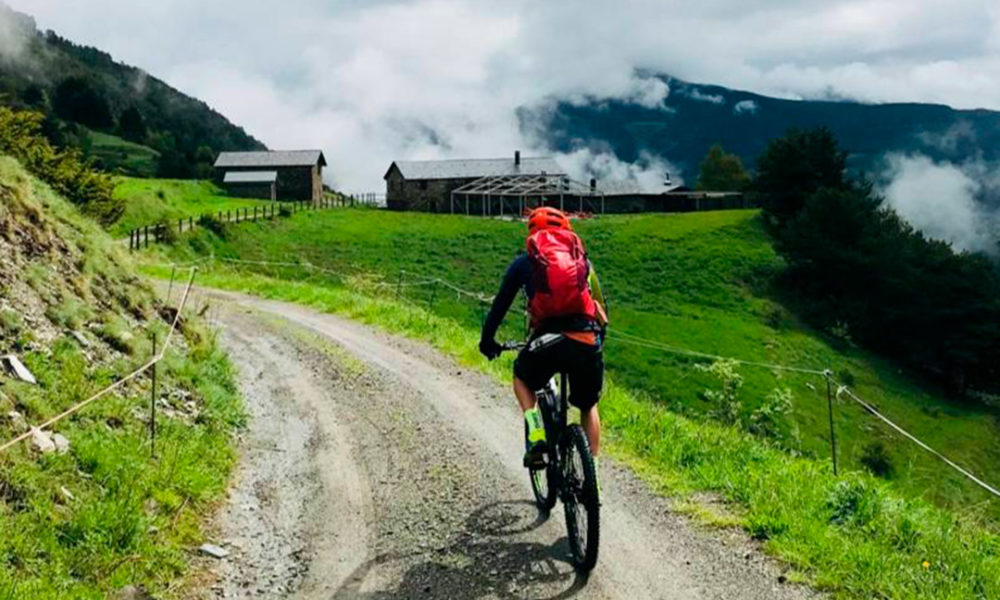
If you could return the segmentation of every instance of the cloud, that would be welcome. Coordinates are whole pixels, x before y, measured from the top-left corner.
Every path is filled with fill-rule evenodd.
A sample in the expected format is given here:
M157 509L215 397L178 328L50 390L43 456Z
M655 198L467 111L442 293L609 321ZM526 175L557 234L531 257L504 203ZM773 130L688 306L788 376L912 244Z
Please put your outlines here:
M391 159L466 156L508 156L515 147L534 154L547 152L529 132L521 133L515 111L519 106L537 106L555 98L620 97L645 107L661 107L670 92L664 83L636 73L667 73L686 80L707 82L785 97L836 97L878 101L933 101L964 107L1000 108L1000 24L1000 5L974 0L712 0L631 0L627 3L575 0L491 2L487 0L287 0L278 11L270 0L161 0L155 3L126 0L6 0L16 8L34 14L42 25L78 42L92 44L207 102L274 148L323 146L332 164L331 183L353 190L376 189Z
M34 20L20 16L9 9L0 2L0 59L16 64L23 65L24 53L29 37L35 30Z
M758 104L753 100L744 100L735 104L733 110L736 115L744 114L756 114L759 108Z
M948 242L958 251L981 252L992 255L1000 254L1000 209L990 209L984 201L983 195L995 194L1000 188L1000 172L996 167L977 162L968 163L961 166L949 163L936 163L926 156L893 154L886 157L889 166L883 175L889 183L882 189L887 204L908 222L930 238Z
M702 92L696 87L693 87L686 91L686 95L693 100L720 105L725 103L725 98L721 95L716 95L706 94Z
M644 152L636 163L626 163L620 160L612 153L583 148L570 153L556 155L556 159L570 177L577 181L587 183L592 177L602 181L632 181L637 183L644 192L654 192L663 191L666 178L670 176L674 184L684 183L676 177L681 172L664 159Z
M670 91L668 84L661 79L653 77L637 77L632 80L630 87L624 98L626 102L631 102L650 109L661 109L665 108L664 102L669 95Z

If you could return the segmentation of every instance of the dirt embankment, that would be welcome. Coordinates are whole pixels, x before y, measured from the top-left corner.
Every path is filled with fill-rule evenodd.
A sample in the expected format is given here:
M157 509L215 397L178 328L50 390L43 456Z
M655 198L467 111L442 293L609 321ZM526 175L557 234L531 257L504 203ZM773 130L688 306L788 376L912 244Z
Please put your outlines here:
M530 490L520 462L522 424L506 388L483 376L466 370L422 344L390 337L358 324L297 306L219 292L224 343L240 370L240 379L253 419L245 439L242 471L222 519L220 537L233 553L218 566L219 580L212 595L229 598L677 598L760 599L813 597L808 589L779 583L780 570L737 531L704 531L670 512L669 502L651 493L633 474L604 460L601 562L587 581L570 567L561 508L544 519L529 502Z

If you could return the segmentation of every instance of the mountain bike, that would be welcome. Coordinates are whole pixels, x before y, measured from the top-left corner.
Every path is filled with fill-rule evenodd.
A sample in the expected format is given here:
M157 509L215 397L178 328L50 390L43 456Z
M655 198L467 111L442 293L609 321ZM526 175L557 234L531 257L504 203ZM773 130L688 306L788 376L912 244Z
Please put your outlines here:
M566 373L559 373L536 395L546 433L547 445L545 468L528 470L536 505L543 511L550 512L558 499L563 503L573 564L579 571L588 572L597 564L600 528L600 504L596 468L587 438L580 424L568 424L568 379ZM502 345L504 351L520 350L526 345L521 342L509 342ZM525 424L525 443L527 444L527 424Z

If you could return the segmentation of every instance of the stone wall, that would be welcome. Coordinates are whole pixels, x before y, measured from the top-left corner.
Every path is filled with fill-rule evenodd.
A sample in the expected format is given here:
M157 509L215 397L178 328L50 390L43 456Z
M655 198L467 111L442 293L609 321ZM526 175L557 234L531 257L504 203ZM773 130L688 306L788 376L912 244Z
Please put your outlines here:
M451 191L472 181L471 179L410 180L406 180L394 168L386 178L386 195L387 207L392 210L445 213L450 212Z

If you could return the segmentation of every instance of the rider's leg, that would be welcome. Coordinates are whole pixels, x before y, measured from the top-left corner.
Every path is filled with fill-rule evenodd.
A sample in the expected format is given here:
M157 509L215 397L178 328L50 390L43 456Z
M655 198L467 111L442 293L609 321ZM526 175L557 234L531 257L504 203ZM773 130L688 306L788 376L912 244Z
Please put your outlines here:
M535 394L523 380L515 376L513 380L513 389L521 408L524 413L536 407L537 402Z
M581 411L581 425L587 437L593 457L598 458L600 451L600 447L601 427L598 407L595 403L589 410Z

